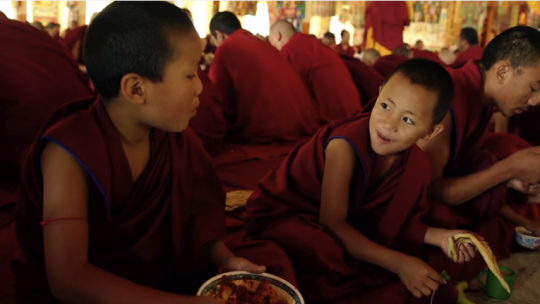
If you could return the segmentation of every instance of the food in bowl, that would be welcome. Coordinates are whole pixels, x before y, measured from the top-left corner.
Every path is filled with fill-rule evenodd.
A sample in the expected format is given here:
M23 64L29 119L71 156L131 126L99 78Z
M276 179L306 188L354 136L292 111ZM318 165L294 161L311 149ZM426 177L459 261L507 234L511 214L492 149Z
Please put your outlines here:
M240 271L235 271L216 276L202 285L197 294L201 296L211 296L224 303L235 304L306 304L298 290L292 285L279 277L264 273L262 274L256 274Z
M540 245L540 237L534 236L533 237L532 233L523 227L516 227L516 239L517 243L523 247L530 249L535 249L539 247Z

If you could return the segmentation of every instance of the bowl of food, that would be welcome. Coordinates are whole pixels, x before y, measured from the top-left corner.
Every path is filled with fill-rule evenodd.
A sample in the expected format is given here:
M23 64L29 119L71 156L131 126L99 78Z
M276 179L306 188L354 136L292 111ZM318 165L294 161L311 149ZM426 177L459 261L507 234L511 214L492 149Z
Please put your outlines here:
M523 247L530 249L535 249L539 247L540 245L540 237L535 236L529 231L526 228L522 227L516 227L516 239L517 243Z
M242 271L235 271L226 273L213 277L201 286L197 294L200 296L211 296L224 303L231 304L249 303L252 304L262 303L277 304L305 304L300 292L290 283L276 276L267 273L259 274L254 274Z

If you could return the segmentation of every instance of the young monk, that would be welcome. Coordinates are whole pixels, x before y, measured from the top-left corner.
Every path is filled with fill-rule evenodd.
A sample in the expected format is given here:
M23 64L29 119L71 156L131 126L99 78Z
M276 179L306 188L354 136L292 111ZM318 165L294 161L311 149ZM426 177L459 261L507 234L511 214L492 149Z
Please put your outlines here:
M339 55L322 44L315 38L307 34L297 33L295 27L286 20L279 20L270 28L269 42L281 52L300 76L316 100L319 114L320 120L327 123L351 116L361 109L361 102L359 94L351 77Z
M265 177L248 201L245 219L245 225L249 233L278 243L286 252L295 266L299 286L307 303L404 303L410 296L407 289L416 297L429 296L444 282L439 273L415 256L425 244L440 247L445 253L448 238L458 232L428 227L420 221L429 207L424 195L431 176L429 161L414 143L419 139L430 140L444 128L438 123L444 118L452 99L453 84L450 77L443 67L428 60L414 59L399 66L386 80L371 114L364 114L339 121L322 128L306 144L297 146L280 167ZM473 247L460 247L460 258L463 262L474 256Z
M233 13L224 11L216 14L210 22L210 31L218 48L213 61L209 76L223 105L225 118L228 125L227 140L236 143L251 143L264 144L280 142L293 142L313 135L319 126L325 122L317 122L317 114L314 102L307 88L300 77L283 56L278 51L265 41L261 40L242 28L239 20Z
M203 282L214 273L210 260L219 271L242 270L260 273L266 269L233 255L220 240L224 230L224 196L213 167L201 143L190 130L186 128L199 103L197 96L202 89L197 73L201 50L200 40L190 20L178 7L166 2L114 2L99 13L87 32L85 46L85 62L100 97L77 101L59 110L46 125L25 159L17 218L18 234L25 255L14 265L20 303L220 303L212 298L192 297Z

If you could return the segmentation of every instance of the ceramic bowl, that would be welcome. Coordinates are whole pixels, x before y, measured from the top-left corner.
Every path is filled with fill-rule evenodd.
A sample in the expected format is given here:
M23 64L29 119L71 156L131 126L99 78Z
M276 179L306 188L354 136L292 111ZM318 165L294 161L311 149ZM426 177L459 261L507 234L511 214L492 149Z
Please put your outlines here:
M523 247L530 249L535 249L539 247L540 245L540 237L531 236L529 231L527 230L523 227L516 227L516 239L517 243Z
M265 278L275 291L278 296L286 300L288 304L305 304L304 300L299 291L291 284L283 279L273 275L265 273L261 274L254 274L241 271L236 271L234 272L230 272L218 275L210 279L201 286L197 294L201 296L213 296L217 295L220 289L220 285L222 276L225 275L237 285L245 285L249 290L255 291L260 282Z

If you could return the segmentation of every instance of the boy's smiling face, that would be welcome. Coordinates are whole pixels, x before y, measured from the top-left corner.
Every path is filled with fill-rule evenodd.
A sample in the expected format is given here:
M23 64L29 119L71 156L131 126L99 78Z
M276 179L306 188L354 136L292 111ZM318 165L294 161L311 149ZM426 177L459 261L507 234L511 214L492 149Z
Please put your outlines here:
M413 145L421 138L433 136L442 130L442 126L433 126L433 114L438 98L437 93L422 86L412 84L408 78L404 77L402 73L396 72L382 88L372 112L369 125L370 131L370 136L372 149L378 154L384 156L390 156L407 149Z

